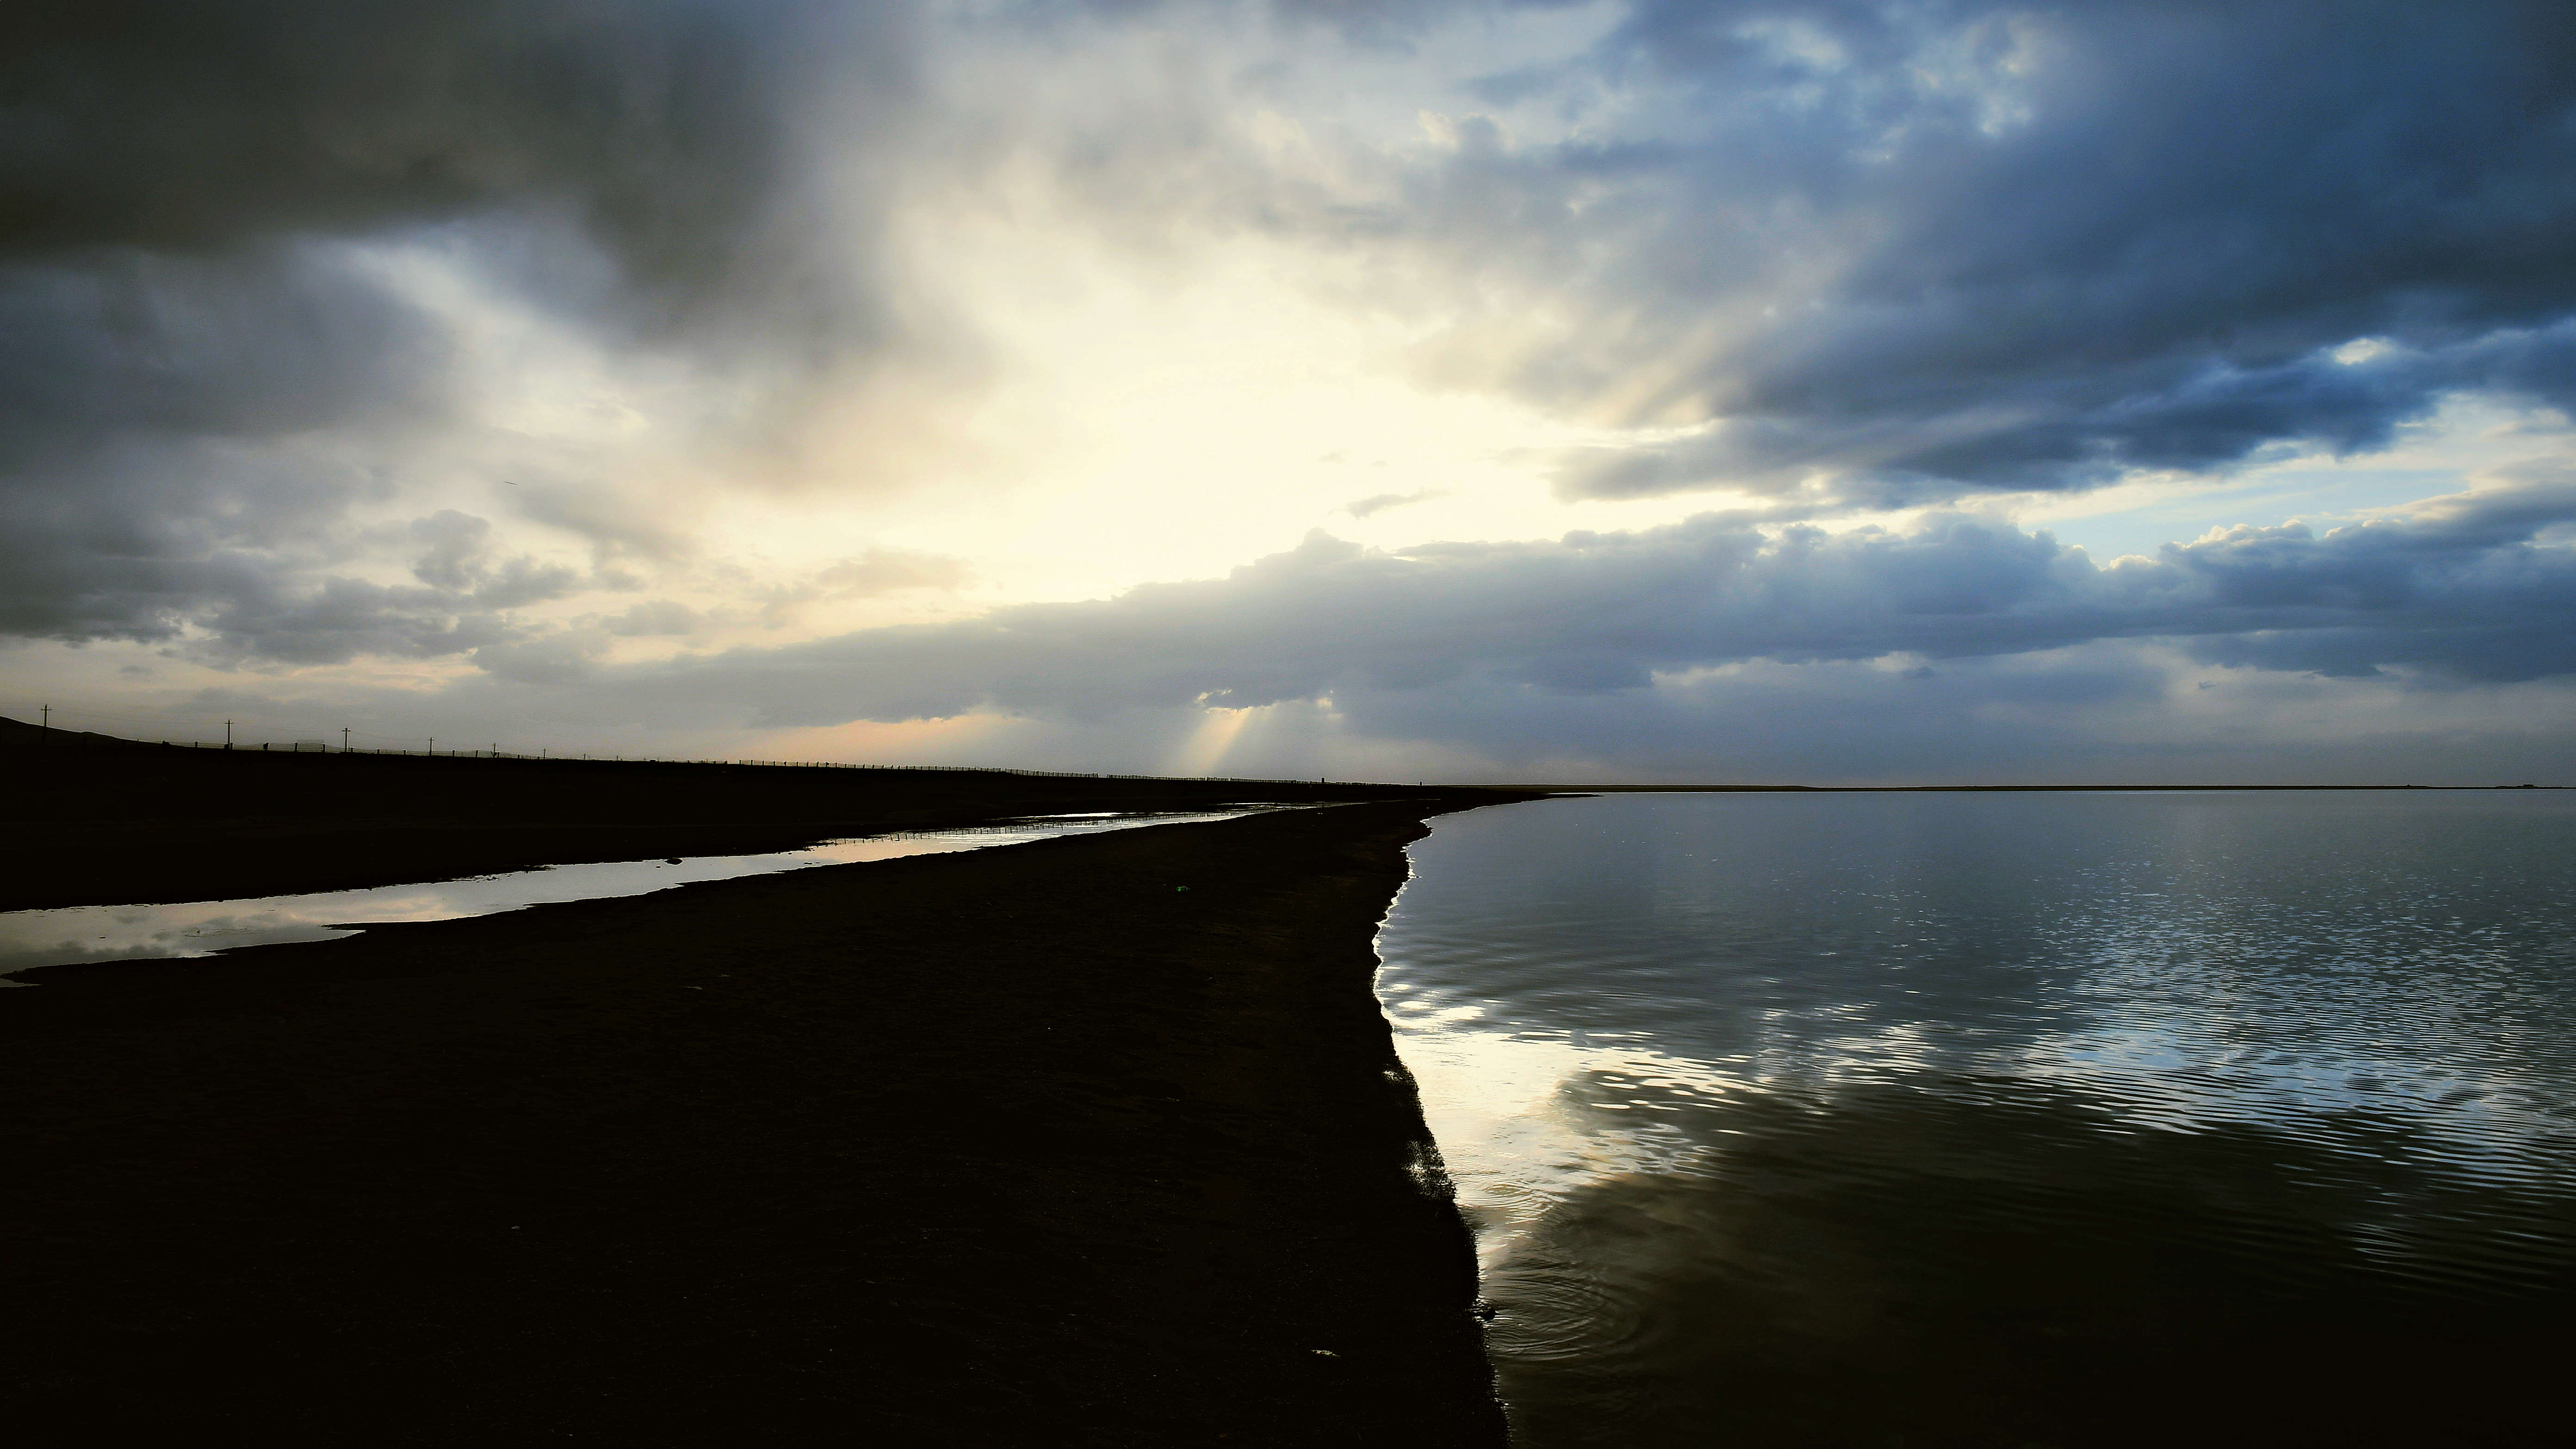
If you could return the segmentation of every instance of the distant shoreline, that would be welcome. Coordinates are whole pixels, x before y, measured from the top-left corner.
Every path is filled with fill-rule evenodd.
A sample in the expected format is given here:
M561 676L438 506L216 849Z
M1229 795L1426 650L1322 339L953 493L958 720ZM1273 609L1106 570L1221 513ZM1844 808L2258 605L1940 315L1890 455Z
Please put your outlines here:
M1622 784L1618 785L1490 786L1482 788L1544 790L1554 795L1584 795L1626 793L2158 793L2410 791L2485 792L2519 790L2566 790L2576 786L2527 784L2481 786L2401 784L2128 784L1827 786L1772 784L1748 785L1682 785Z

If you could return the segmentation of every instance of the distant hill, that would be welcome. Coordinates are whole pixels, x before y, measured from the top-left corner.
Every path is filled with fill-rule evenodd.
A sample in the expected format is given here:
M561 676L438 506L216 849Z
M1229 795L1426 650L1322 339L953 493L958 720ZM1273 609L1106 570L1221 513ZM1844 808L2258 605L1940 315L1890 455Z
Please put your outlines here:
M149 901L227 899L454 878L568 862L774 851L855 835L964 826L1053 813L1192 811L1236 803L1322 804L1385 799L1436 799L1467 805L1530 797L1532 793L1342 782L1175 779L947 768L770 766L722 762L640 761L208 748L58 730L0 718L0 762L15 766L0 797L0 910Z
M74 750L150 748L154 746L101 734L43 727L0 716L0 752L33 749L57 749Z

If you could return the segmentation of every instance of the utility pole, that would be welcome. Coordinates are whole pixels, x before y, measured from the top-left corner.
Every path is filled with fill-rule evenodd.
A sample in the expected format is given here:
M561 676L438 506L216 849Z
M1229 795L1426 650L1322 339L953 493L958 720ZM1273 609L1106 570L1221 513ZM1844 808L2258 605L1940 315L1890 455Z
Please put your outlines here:
M40 729L49 729L50 704L40 706Z
M349 748L349 738L352 731L347 727L343 727L344 743L344 753L348 752Z
M232 730L232 721L228 718L225 723L226 733L225 749L230 751L233 747Z

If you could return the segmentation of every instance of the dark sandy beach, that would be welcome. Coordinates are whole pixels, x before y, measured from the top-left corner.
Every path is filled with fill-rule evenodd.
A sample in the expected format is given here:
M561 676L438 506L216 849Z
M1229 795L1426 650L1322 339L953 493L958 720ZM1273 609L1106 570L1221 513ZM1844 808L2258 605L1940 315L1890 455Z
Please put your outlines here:
M282 1443L1501 1444L1504 1435L1475 1321L1473 1258L1371 989L1373 929L1406 870L1401 849L1446 802L1364 804L753 878L181 962L32 972L37 989L0 992L7 1282L0 1369L15 1431L49 1443L222 1435Z
M1313 781L1176 779L962 769L872 768L204 749L53 731L0 717L0 909L227 899L405 884L584 862L791 850L834 838L990 823L1046 813L1197 811L1243 802L1314 804L1410 797L1468 806L1498 798L1494 791Z

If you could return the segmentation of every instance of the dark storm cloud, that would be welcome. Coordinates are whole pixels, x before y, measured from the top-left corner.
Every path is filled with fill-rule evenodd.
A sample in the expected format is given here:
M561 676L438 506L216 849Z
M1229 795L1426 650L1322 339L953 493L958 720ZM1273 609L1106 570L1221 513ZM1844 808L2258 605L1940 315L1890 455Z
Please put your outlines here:
M1719 517L1629 534L1575 534L1555 543L1447 545L1380 554L1323 535L1216 581L1150 586L1104 602L1007 608L968 622L876 630L798 647L733 653L618 674L616 688L739 700L771 724L950 716L977 710L1077 716L1204 703L1225 707L1468 688L1529 696L1614 694L1693 670L1757 660L1785 663L2002 658L2114 639L2189 638L2209 658L2348 673L2392 665L2435 679L2510 681L2576 672L2576 555L2538 537L2576 519L2576 481L2552 477L2421 506L2411 516L2316 532L2302 525L2237 529L2104 566L2042 534L1962 517L1938 518L1917 532L1787 530L1776 537Z
M738 267L747 231L763 223L787 156L777 93L794 91L807 28L796 5L678 1L612 6L557 0L258 0L254 3L127 3L19 8L0 31L0 54L8 55L3 250L14 257L80 257L105 249L211 254L289 234L359 234L392 224L542 201L570 206L638 280L684 293L718 285Z
M220 259L121 249L68 263L0 267L0 461L18 468L41 462L46 451L123 435L265 438L380 414L398 416L434 407L449 353L436 326L328 248L288 245Z
M188 652L207 663L259 659L295 664L341 664L360 657L427 658L456 655L521 638L529 629L510 621L508 611L564 596L589 582L572 570L522 556L495 558L486 519L445 511L410 524L408 542L417 551L416 584L390 586L328 573L309 551L229 545L202 529L190 540L161 535L122 543L107 538L99 556L83 559L25 549L14 534L0 549L0 616L27 633L65 633L64 616L93 636L174 640L183 622L197 625Z
M752 353L766 376L789 374L823 351L868 347L886 331L869 300L814 263L802 114L828 85L846 115L864 116L901 90L903 6L811 6L791 0L668 0L613 6L570 0L244 0L14 7L0 23L0 541L0 631L58 639L163 638L202 622L229 648L297 662L475 647L453 622L459 596L488 613L547 598L563 581L525 574L384 590L320 578L354 546L339 525L350 504L391 495L393 479L331 456L404 457L424 433L450 421L456 359L446 323L405 298L361 249L394 238L470 251L478 270L582 330L730 359ZM627 507L599 537L615 550L663 542ZM581 499L530 487L531 510L581 528Z
M1565 322L1503 371L1497 382L1550 405L1705 429L1676 441L1570 457L1560 483L1573 496L1637 495L1724 484L1784 492L1817 472L1858 502L1926 501L1976 488L2079 488L2132 468L2211 468L2274 442L2363 450L2458 390L2570 403L2576 385L2576 11L2551 3L1992 4L1732 3L1645 0L1586 64L1520 80L1499 98L1537 106L1578 80L1626 87L1644 120L1519 148L1470 122L1452 159L1368 224L1408 230L1467 275L1556 298ZM2386 339L2389 354L2338 362L2333 351L2358 338Z

